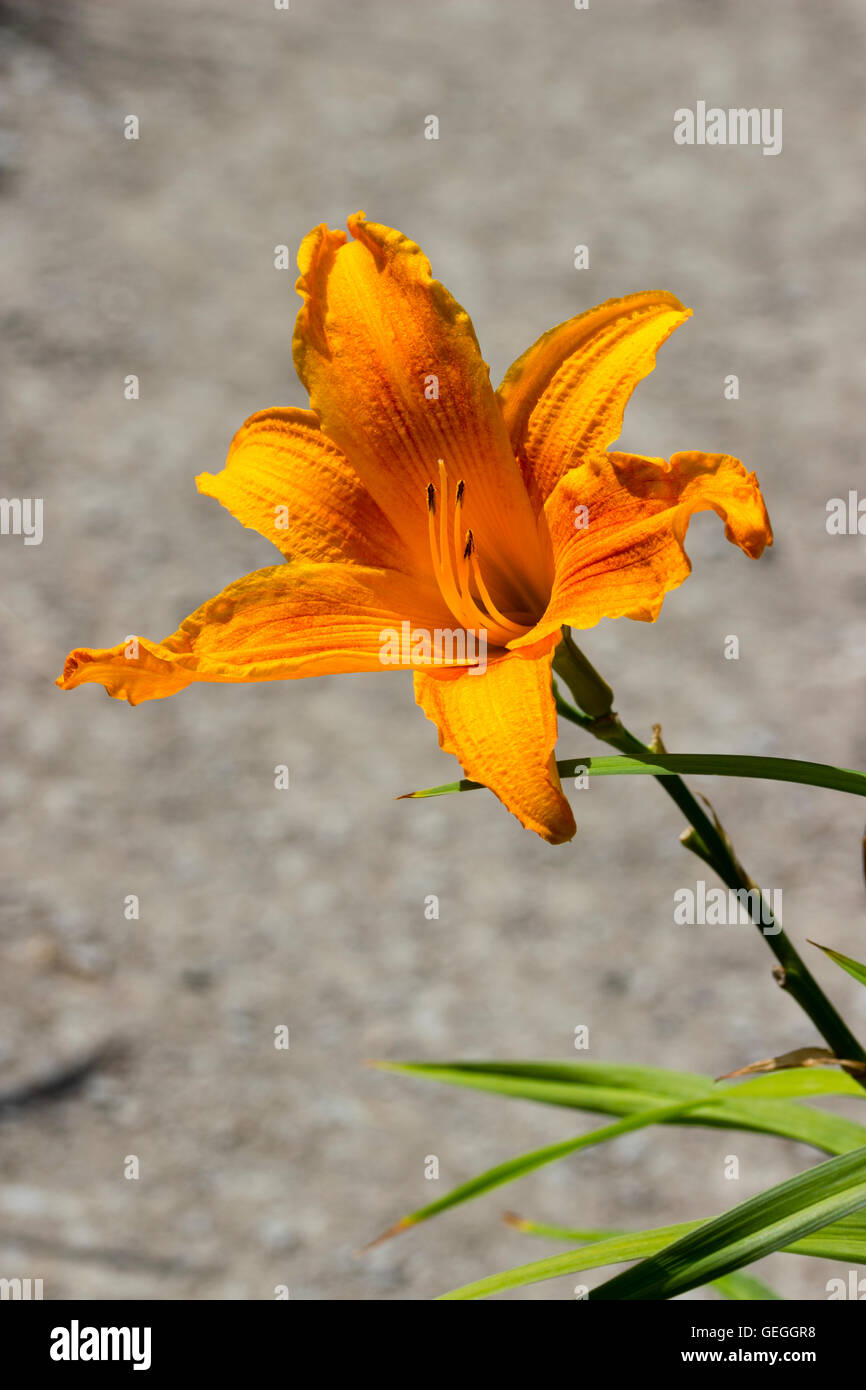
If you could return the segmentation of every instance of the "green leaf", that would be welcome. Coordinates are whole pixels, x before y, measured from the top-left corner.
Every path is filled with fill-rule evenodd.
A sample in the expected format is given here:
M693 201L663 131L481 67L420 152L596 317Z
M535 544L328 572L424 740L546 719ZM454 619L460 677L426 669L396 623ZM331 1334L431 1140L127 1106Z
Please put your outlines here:
M441 1296L442 1300L467 1300L485 1297L553 1278L638 1259L644 1260L675 1249L678 1243L711 1227L725 1217L710 1221L691 1221L636 1233L614 1234L597 1240L603 1233L572 1230L519 1220L509 1223L530 1234L548 1235L557 1239L592 1241L581 1248L529 1263L470 1283ZM785 1253L866 1264L866 1219L860 1211L829 1224L811 1234L779 1247ZM829 1165L825 1164L809 1171L815 1174ZM761 1256L753 1255L745 1263L752 1262Z
M532 1151L498 1165L457 1186L435 1201L404 1217L372 1244L377 1243L453 1207L531 1172L558 1159L641 1128L675 1118L702 1101L691 1100L645 1111L582 1135Z
M530 1220L511 1212L503 1213L503 1220L511 1228L525 1234L542 1238L581 1243L593 1243L634 1234L616 1229L590 1230L581 1230ZM676 1230L684 1232L700 1225L701 1221L691 1221L678 1224Z
M561 777L573 777L579 768L592 776L645 774L658 777L668 775L717 775L770 780L818 786L866 797L866 773L802 760L740 755L686 754L648 753L646 758L601 755L558 760L557 767ZM420 799L477 789L484 784L464 779L459 781L406 794L402 799Z
M509 1214L505 1219L511 1227L526 1234L552 1239L593 1243L624 1236L629 1233L614 1230L606 1231L582 1232L531 1221ZM715 1281L710 1285L729 1300L778 1300L782 1297L754 1276L741 1272L734 1272ZM694 1221L664 1228L657 1228L655 1233L644 1233L659 1235L662 1231L673 1240L676 1236L698 1228L703 1222ZM653 1253L646 1249L645 1254Z
M786 1086L781 1074L764 1076L727 1089L714 1084L707 1078L655 1068L595 1063L475 1063L455 1064L412 1064L376 1063L382 1067L537 1100L553 1100L554 1104L623 1115L619 1122L512 1158L463 1182L433 1202L405 1216L371 1244L377 1244L432 1217L578 1151L653 1124L697 1122L708 1126L755 1130L805 1142L831 1153L844 1153L866 1144L866 1128L853 1122L789 1102L762 1098ZM585 1081L581 1087L559 1079L577 1074ZM851 1078L843 1077L837 1089L845 1091ZM638 1084L655 1089L641 1092L629 1088ZM851 1081L855 1094L863 1092ZM598 1081L608 1082L607 1086L593 1086Z
M752 1198L679 1239L655 1255L592 1290L590 1300L668 1300L811 1235L831 1223L866 1206L866 1147L827 1161Z
M821 950L862 985L866 985L866 966L848 956L815 942L809 942Z
M862 1100L866 1099L866 1092L847 1072L838 1070L831 1066L811 1066L805 1067L792 1067L769 1073L752 1075L742 1080L742 1088L750 1096L780 1099L795 1097L800 1098L825 1095L846 1095L855 1096ZM728 1094L741 1085L739 1078L728 1078L732 1082Z
M769 1301L781 1300L782 1297L753 1275L743 1272L737 1271L714 1281L711 1286L721 1293L726 1299L738 1301L754 1300Z
M858 1211L795 1243L786 1252L866 1264L866 1212ZM571 1243L586 1244L628 1237L636 1234L614 1230L582 1230L533 1221L508 1213L504 1218L510 1227L524 1234ZM654 1242L652 1251L648 1247L642 1254L653 1253L678 1236L697 1229L707 1223L702 1219L656 1228L637 1234Z
M745 1082L718 1086L709 1077L659 1068L616 1063L575 1063L502 1061L471 1061L467 1062L375 1063L378 1067L449 1084L580 1110L624 1116L677 1102L704 1098L707 1103L663 1123L684 1124L750 1130L797 1140L831 1154L843 1153L866 1144L866 1127L848 1119L792 1102L788 1097L800 1094L843 1094L864 1098L864 1091L845 1073L812 1068L764 1075Z

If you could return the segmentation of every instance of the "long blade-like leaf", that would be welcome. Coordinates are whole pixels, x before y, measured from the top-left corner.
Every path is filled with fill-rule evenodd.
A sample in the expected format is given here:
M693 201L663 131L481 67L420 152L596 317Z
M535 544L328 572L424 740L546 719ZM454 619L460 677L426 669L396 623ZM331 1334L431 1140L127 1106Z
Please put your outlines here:
M744 755L684 754L648 753L646 758L601 755L558 760L557 767L561 777L572 777L580 770L594 776L646 774L658 777L668 775L717 775L779 781L818 786L866 797L866 772L801 760ZM482 783L464 779L455 782L406 794L402 799L421 799L481 788Z
M754 1276L745 1272L737 1271L714 1281L710 1284L728 1300L777 1300L781 1297ZM619 1231L578 1232L528 1220L509 1214L505 1219L510 1226L526 1234L569 1241L598 1242L629 1234ZM692 1221L663 1229L672 1241L679 1235L697 1228L701 1223Z
M848 1154L833 1158L752 1198L605 1283L591 1292L590 1300L668 1300L785 1247L866 1206L866 1146Z
M828 947L823 946L815 942L810 942L821 950L862 985L866 985L866 966L852 958Z
M615 1123L521 1155L487 1170L452 1189L440 1198L406 1216L370 1244L375 1245L438 1214L566 1156L641 1128L673 1119L701 1102L697 1099L648 1110L628 1117Z
M728 1300L745 1301L772 1301L781 1300L781 1296L771 1289L762 1281L746 1272L736 1271L713 1281L712 1286Z
M615 1234L599 1239L604 1233L566 1229L514 1219L511 1224L527 1233L543 1235L558 1239L590 1241L581 1248L536 1261L472 1282L441 1296L442 1300L467 1300L486 1297L553 1278L653 1256L674 1246L677 1241L712 1224L705 1221L691 1221L635 1233ZM782 1252L817 1258L835 1259L857 1263L866 1263L866 1217L859 1211L780 1248Z
M866 1264L866 1211L857 1211L794 1244L788 1252ZM542 1238L581 1244L598 1242L616 1237L624 1237L630 1233L616 1230L582 1230L529 1220L508 1212L503 1218L510 1227L524 1234ZM694 1220L671 1226L661 1227L641 1233L649 1238L664 1235L669 1237L669 1241L704 1224L705 1220Z
M830 1154L845 1153L866 1144L866 1128L854 1121L790 1101L788 1096L844 1094L863 1098L863 1090L846 1074L812 1068L765 1075L743 1083L720 1087L708 1077L665 1069L615 1063L471 1062L375 1063L383 1068L445 1083L568 1108L622 1116L681 1101L706 1099L707 1103L665 1123L751 1130L797 1140Z
M832 1153L848 1152L866 1143L866 1130L860 1125L795 1104L759 1098L779 1080L774 1074L730 1088L715 1086L708 1079L659 1069L597 1064L467 1064L450 1066L380 1063L390 1069L413 1071L458 1084L474 1084L468 1079L481 1077L499 1091L510 1082L509 1094L527 1094L536 1100L541 1079L524 1073L548 1070L556 1077L576 1072L595 1077L656 1085L656 1095L637 1095L642 1104L634 1104L634 1093L628 1092L618 1113L615 1108L618 1096L605 1094L599 1104L590 1087L584 1087L579 1102L565 1097L562 1080L549 1083L557 1088L557 1103L624 1114L620 1122L511 1158L454 1187L435 1201L404 1216L371 1244L386 1240L445 1211L587 1147L603 1143L629 1131L654 1124L685 1123L700 1115L704 1124L757 1130L807 1142ZM489 1070L498 1066L519 1069L516 1077ZM664 1084L670 1094L658 1093Z

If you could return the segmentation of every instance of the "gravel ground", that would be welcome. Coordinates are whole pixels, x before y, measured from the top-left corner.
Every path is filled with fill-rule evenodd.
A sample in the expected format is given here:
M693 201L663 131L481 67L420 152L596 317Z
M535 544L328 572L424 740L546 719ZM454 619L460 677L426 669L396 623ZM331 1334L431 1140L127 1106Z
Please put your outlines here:
M364 1058L574 1058L574 1026L589 1025L591 1056L719 1073L816 1038L770 977L771 958L748 929L674 927L672 893L703 875L678 844L680 818L652 781L598 782L575 796L580 831L572 846L553 849L527 833L486 793L412 806L393 795L454 776L403 675L340 677L286 685L202 687L133 710L92 687L64 696L51 684L72 645L111 645L131 631L161 637L210 594L273 557L269 545L194 491L193 475L220 467L233 431L255 408L306 402L289 360L294 274L274 269L274 247L360 208L422 241L437 273L471 312L495 380L543 329L611 295L662 285L695 308L630 406L622 446L657 456L690 447L734 452L759 472L776 530L775 550L755 565L727 544L715 517L697 518L689 539L695 573L655 624L609 623L586 635L585 649L615 685L621 714L642 733L660 719L669 749L809 756L864 767L863 537L827 535L825 501L863 484L863 8L856 0L598 3L581 13L564 1L295 0L285 13L265 1L3 3L0 192L7 216L2 264L3 495L44 497L44 543L0 537L3 667L0 1093L14 1091L115 1043L79 1085L5 1115L0 1136L0 1274L43 1276L48 1298L269 1299L281 1283L298 1299L414 1300L555 1249L505 1228L501 1209L574 1225L637 1227L717 1212L815 1160L805 1147L709 1131L641 1132L548 1169L357 1259L355 1249L400 1215L494 1162L592 1126L590 1118L374 1072ZM783 891L787 927L856 1028L866 1029L866 996L804 942L807 936L863 957L862 808L823 790L717 781L705 785L757 879ZM675 146L672 112L697 102L784 109L784 150ZM830 1266L776 1256L762 1270L787 1297L823 1299ZM523 1291L522 1300L572 1298L569 1278ZM589 751L577 731L564 731L563 755ZM274 790L275 764L291 767L291 791ZM139 116L140 140L122 138L126 115ZM740 637L740 660L723 659L726 635ZM439 921L424 919L427 894L440 895ZM590 268L574 269L575 244L590 247ZM726 1155L740 1157L740 1181L725 1180ZM138 402L122 395L128 373L142 382ZM423 138L429 113L440 116L440 140ZM279 1024L290 1027L290 1051L272 1045ZM740 377L738 401L722 394L728 373ZM439 1157L439 1183L423 1176L429 1154ZM123 916L128 894L140 898L139 920Z

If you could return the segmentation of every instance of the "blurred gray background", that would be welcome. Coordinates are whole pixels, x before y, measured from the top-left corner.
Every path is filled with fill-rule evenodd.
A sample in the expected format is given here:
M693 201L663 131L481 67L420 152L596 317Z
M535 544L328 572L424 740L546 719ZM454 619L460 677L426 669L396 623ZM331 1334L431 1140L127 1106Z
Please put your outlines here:
M675 928L672 893L707 874L678 844L679 813L651 780L597 782L575 797L579 837L555 850L523 830L487 793L410 805L394 795L455 776L403 675L339 677L283 685L205 686L133 710L91 686L65 696L51 684L72 645L110 646L132 631L160 639L203 600L277 553L194 489L194 474L221 467L233 431L258 407L306 403L290 362L295 273L274 270L273 248L360 208L422 242L437 274L471 313L494 378L544 329L612 295L664 286L695 308L631 403L621 446L657 456L688 448L734 452L759 473L777 534L775 551L755 564L727 544L715 516L698 517L688 539L695 572L653 626L624 621L588 632L583 646L614 684L623 718L644 735L660 719L668 749L801 755L864 767L864 538L826 534L825 502L863 484L863 7L854 0L593 2L581 13L567 0L296 0L282 13L269 0L7 1L2 5L3 495L44 497L44 544L1 538L3 693L0 1093L26 1089L117 1041L79 1085L0 1117L0 1274L44 1277L46 1298L271 1299L277 1283L300 1299L427 1299L461 1282L556 1251L502 1226L501 1210L584 1227L641 1226L713 1214L816 1160L807 1148L717 1132L645 1131L537 1173L358 1259L353 1251L394 1220L492 1163L593 1126L592 1118L375 1072L364 1058L574 1058L574 1026L590 1026L590 1056L719 1073L818 1039L771 978L771 956L751 928ZM717 781L704 784L756 879L783 892L786 926L854 1027L866 1033L866 995L804 942L807 936L862 958L866 949L860 803L824 790ZM784 109L784 152L674 145L673 111L697 102ZM761 1269L786 1296L821 1299L831 1267L777 1255ZM570 1299L573 1278L524 1290L521 1299ZM576 729L564 729L561 756L591 751ZM274 791L274 764L290 765L292 790ZM141 400L123 400L126 374L140 375ZM291 1051L274 1051L275 1025L290 1026ZM590 246L590 270L573 269L575 244ZM741 660L723 659L725 635L739 635ZM125 115L140 117L139 142L122 138ZM439 115L439 142L424 140L425 115ZM440 1182L424 1181L427 1154L439 1156ZM741 1158L740 1182L723 1178L729 1153ZM740 400L723 399L727 374L740 376ZM124 920L126 895L140 896L140 920ZM428 893L440 895L440 920L423 917ZM129 1154L140 1158L140 1180L122 1176Z

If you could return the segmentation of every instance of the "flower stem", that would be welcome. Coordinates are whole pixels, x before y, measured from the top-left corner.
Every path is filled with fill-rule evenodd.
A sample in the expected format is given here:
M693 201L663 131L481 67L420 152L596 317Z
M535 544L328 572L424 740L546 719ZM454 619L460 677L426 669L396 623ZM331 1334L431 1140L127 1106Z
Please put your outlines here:
M709 816L679 775L664 775L656 778L684 815L693 829L682 837L684 845L710 865L729 888L744 889L757 897L748 897L750 915L779 963L774 975L780 984L804 1010L837 1058L866 1063L866 1053L829 1000L775 917L751 876L745 871L720 823ZM556 673L566 684L584 713L572 706L555 691L557 708L560 715L623 753L635 757L652 756L653 749L628 731L613 709L613 693L573 642L569 633L563 629L563 641L557 649L553 667ZM855 1077L866 1089L866 1078L862 1073ZM767 934L766 927L773 927L772 934Z

